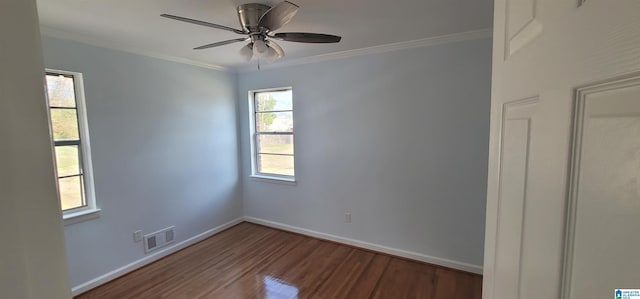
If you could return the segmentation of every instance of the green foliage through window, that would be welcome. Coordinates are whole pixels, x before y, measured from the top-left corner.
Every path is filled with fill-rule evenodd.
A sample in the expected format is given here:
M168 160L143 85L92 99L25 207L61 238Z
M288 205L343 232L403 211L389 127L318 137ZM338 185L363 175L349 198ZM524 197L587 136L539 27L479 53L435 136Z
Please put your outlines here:
M293 177L295 173L294 169L293 114L292 92L289 88L285 90L263 91L254 93L255 127L254 126L255 148L254 165L257 172L261 174L272 174Z
M73 76L60 74L47 73L46 78L50 120L53 138L58 180L58 189L62 210L67 210L86 206L84 182L84 175L82 169L82 149L78 118L78 112L74 85L75 81Z

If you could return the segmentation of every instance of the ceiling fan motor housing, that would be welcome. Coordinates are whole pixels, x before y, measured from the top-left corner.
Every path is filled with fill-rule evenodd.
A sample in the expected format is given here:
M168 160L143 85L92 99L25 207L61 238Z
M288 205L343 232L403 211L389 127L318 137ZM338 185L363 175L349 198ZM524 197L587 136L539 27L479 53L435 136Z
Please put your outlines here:
M267 5L256 3L248 3L237 6L237 10L240 23L243 29L251 33L257 33L261 31L258 25L260 19L271 7Z

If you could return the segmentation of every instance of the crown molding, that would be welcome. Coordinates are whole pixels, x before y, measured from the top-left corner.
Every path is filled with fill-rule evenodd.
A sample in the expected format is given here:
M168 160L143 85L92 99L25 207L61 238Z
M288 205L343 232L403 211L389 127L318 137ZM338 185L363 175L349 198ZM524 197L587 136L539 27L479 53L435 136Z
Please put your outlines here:
M298 65L309 64L374 54L378 54L408 49L426 47L449 43L492 37L492 28L484 29L451 34L427 38L356 49L336 52L312 56L280 61L276 63L261 65L262 70L274 69ZM120 44L111 43L91 37L81 35L55 29L44 26L40 26L41 35L51 37L83 43L104 48L112 49L154 58L225 72L253 72L257 71L256 66L252 64L235 67L226 67L202 62L180 57L161 54Z
M261 65L262 70L279 68L305 64L315 63L333 60L349 58L373 54L377 54L415 48L428 47L444 44L470 40L488 38L492 36L492 28L488 28L479 30L457 33L427 38L388 44L364 48L343 51L282 61L276 63ZM239 72L251 72L258 71L254 65L242 66L235 69Z
M91 37L81 35L67 32L43 26L41 26L40 31L41 35L56 38L83 43L104 48L112 49L135 54L178 63L190 65L219 71L230 72L234 72L235 70L225 67L175 56L161 54L150 51L143 50L120 44L111 43Z

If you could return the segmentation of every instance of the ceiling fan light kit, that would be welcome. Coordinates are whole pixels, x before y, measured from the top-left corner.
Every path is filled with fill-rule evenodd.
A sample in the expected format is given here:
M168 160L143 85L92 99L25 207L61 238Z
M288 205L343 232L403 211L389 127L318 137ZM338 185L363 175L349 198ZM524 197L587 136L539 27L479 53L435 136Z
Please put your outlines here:
M240 49L240 53L243 58L248 62L252 59L253 55L253 49L252 44L249 44L244 46Z
M242 4L237 7L237 12L242 30L221 25L173 15L163 14L161 16L171 19L233 32L237 34L246 35L246 37L212 43L194 48L194 50L202 50L239 42L250 42L240 49L240 54L246 61L250 61L254 56L260 58L264 59L268 62L273 62L285 56L284 50L273 40L278 40L291 42L312 43L339 43L342 37L328 34L306 33L273 33L290 22L297 12L300 7L288 1L283 1L273 7L264 4L254 3Z
M262 56L266 53L267 49L267 46L264 40L258 39L253 43L253 48L256 55L261 56Z

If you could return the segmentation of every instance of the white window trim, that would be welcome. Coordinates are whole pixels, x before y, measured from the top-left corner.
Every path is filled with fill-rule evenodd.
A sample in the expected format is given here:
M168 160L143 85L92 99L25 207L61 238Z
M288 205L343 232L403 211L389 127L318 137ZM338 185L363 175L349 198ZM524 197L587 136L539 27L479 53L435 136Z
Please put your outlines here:
M90 139L88 127L88 119L87 119L83 77L82 73L46 68L46 72L56 73L66 75L74 76L74 88L76 100L76 108L78 115L78 127L82 146L83 174L85 193L85 198L87 205L83 207L62 211L62 215L64 222L64 226L92 219L98 218L101 210L97 207L96 203L92 163L91 154ZM50 110L48 102L48 94L47 97L47 113L50 114ZM57 164L56 166L56 185L57 183ZM57 163L55 157L53 163ZM52 147L53 145L53 137L52 139Z
M274 174L262 173L257 171L258 168L256 164L257 162L256 139L255 108L255 93L289 90L293 92L293 88L290 86L288 87L283 87L252 90L248 91L249 120L250 128L250 141L251 163L251 171L250 178L258 181L285 184L290 185L296 185L296 176L287 176ZM295 169L297 163L295 163L295 137L294 140L294 173L298 173ZM295 113L292 101L292 111L294 115L293 121L294 121L294 136L295 134Z

